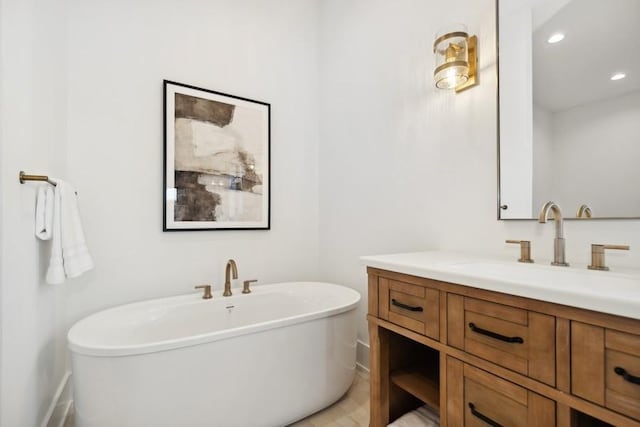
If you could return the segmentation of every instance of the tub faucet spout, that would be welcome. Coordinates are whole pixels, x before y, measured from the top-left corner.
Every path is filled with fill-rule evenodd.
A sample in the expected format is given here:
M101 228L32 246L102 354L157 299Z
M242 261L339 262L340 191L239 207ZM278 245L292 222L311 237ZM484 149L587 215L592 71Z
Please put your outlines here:
M542 208L539 217L539 223L546 223L550 211L553 215L555 226L554 251L554 261L550 264L557 266L566 266L570 265L565 260L565 240L563 236L563 218L559 206L553 202L549 201Z
M232 259L229 259L226 265L225 272L225 279L223 296L227 297L232 295L231 288L231 280L230 275L232 274L232 279L237 279L238 275L236 262Z

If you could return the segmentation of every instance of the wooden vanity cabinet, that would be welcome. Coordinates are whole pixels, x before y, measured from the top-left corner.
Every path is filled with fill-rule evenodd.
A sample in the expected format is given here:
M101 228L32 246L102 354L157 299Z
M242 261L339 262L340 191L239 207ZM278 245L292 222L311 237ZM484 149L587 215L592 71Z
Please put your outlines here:
M555 402L536 393L451 357L447 357L447 403L448 425L471 426L483 427L489 425L498 426L531 427L552 427L556 425L556 414Z
M626 333L608 328L577 322L572 322L571 328L572 351L572 370L571 374L572 386L572 393L585 399L636 419L640 419L640 335Z
M479 299L450 294L448 298L447 312L448 334L448 345L455 347L550 385L555 386L555 317L502 304L498 304Z
M379 317L406 328L434 339L439 339L439 300L440 292L433 288L380 278L378 289Z
M616 316L449 283L368 267L371 409L370 426L384 427L404 413L425 403L439 413L442 426L538 426L543 427L640 426L640 384L636 383L640 376L640 321Z

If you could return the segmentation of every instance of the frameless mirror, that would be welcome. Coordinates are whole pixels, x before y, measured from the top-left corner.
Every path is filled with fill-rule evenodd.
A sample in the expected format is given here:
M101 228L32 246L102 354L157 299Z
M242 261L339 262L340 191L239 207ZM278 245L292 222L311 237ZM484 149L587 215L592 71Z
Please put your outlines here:
M499 61L499 190L498 210L500 219L531 219L537 217L540 207L547 201L552 200L562 207L565 217L575 217L581 205L588 205L594 218L640 218L640 24L640 0L505 0L497 1Z

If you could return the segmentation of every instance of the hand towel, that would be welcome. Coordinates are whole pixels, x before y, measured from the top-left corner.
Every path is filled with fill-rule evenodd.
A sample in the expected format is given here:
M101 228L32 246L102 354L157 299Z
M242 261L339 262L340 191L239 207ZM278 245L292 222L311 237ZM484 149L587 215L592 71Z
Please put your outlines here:
M405 414L387 426L390 427L436 427L440 424L438 415L430 408L425 405L417 409Z
M86 245L78 208L76 191L69 183L58 179L52 179L56 184L54 192L54 208L52 234L52 245L50 262L46 277L47 282L51 284L63 283L66 278L76 277L94 267L93 261Z
M36 237L42 240L49 240L52 236L52 228L54 205L54 193L52 189L49 185L43 185L38 188L38 191L36 200L35 233Z

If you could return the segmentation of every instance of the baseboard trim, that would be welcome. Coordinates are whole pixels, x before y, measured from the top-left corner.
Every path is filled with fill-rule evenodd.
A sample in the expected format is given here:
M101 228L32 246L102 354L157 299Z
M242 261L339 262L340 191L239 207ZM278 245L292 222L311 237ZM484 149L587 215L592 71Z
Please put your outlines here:
M72 413L73 404L73 400L69 400L64 406L64 412L63 412L59 422L56 427L63 427L65 426L68 419L71 415Z
M60 402L64 392L70 384L69 379L71 375L71 372L67 371L64 375L54 395L44 418L41 424L41 427L59 427L63 425L70 408L70 401L66 402ZM61 422L55 420L62 420Z
M370 373L370 369L364 366L357 362L356 363L356 370L368 374Z
M369 358L369 344L366 343L358 339L357 343L356 360L356 364L361 367L364 371L369 372L369 365L370 367Z

